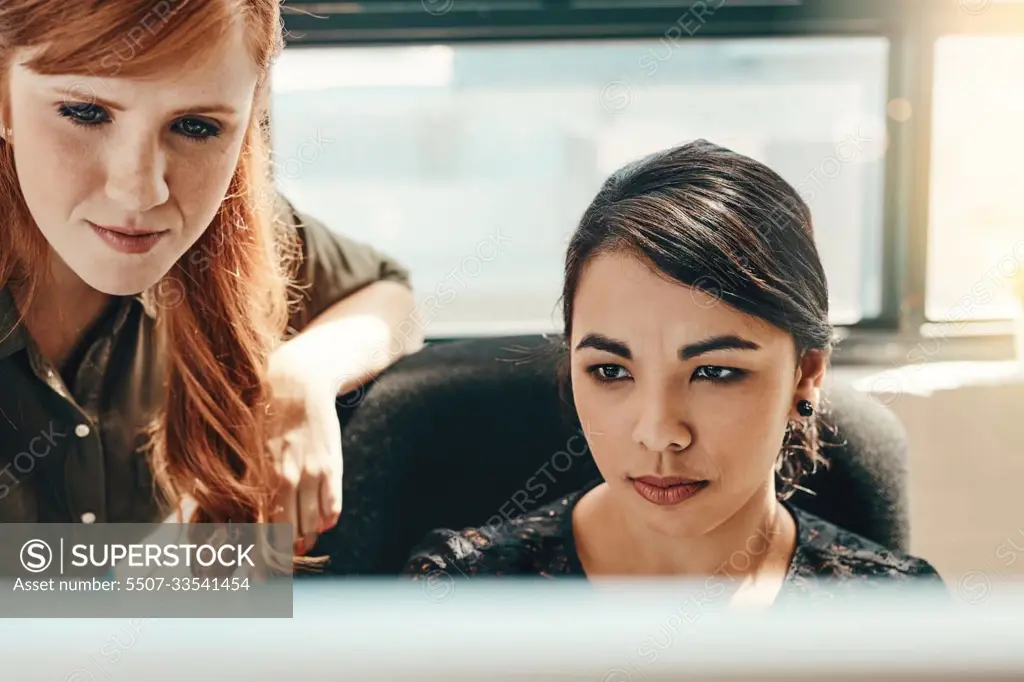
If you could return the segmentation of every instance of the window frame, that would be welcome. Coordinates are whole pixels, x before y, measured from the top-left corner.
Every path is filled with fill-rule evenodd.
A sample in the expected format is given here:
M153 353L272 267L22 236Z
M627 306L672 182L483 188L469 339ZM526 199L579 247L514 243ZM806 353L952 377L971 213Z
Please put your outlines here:
M679 40L778 37L883 37L889 42L887 97L909 100L913 114L905 123L886 117L888 138L883 195L882 258L882 303L879 316L837 328L840 343L832 361L837 364L907 364L923 354L929 360L1003 360L1014 356L1013 321L994 320L948 323L929 321L925 313L930 195L934 64L937 39L947 36L991 36L1024 35L1024 2L990 1L981 13L970 13L961 4L969 0L684 0L669 6L666 0L441 0L443 12L428 12L426 0L365 0L358 2L292 0L283 7L288 48L542 41L561 40L656 39L697 7L708 8L707 19L691 37L685 30Z

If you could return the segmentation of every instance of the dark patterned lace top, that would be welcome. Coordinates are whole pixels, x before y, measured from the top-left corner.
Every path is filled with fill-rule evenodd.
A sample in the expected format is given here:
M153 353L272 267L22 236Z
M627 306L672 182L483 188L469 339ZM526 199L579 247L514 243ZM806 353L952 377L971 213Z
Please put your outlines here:
M414 579L445 573L455 578L476 576L538 576L548 578L574 577L586 578L573 539L572 514L576 501L598 482L494 529L470 528L459 531L440 529L430 532L413 551L403 572ZM872 584L894 585L894 581L924 580L933 586L942 586L940 575L927 561L895 552L812 514L786 504L797 524L797 543L785 581L775 603L784 597L826 596L844 588Z

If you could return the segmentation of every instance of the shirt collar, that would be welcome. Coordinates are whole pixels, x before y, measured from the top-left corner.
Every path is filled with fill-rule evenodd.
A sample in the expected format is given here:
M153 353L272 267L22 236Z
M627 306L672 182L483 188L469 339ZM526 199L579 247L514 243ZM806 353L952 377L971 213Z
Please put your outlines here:
M12 295L7 287L2 287L0 291L0 359L5 358L24 348L26 344L23 326L18 324L19 314Z
M133 297L136 302L140 303L146 315L152 319L157 318L157 308L155 296L152 287Z
M0 292L0 359L3 359L26 347L27 343L25 336L24 326L18 323L20 314L16 306L12 295L8 287L1 287ZM129 299L140 305L148 317L156 319L156 305L151 291L147 290ZM124 306L115 324L118 331L123 322L130 306Z

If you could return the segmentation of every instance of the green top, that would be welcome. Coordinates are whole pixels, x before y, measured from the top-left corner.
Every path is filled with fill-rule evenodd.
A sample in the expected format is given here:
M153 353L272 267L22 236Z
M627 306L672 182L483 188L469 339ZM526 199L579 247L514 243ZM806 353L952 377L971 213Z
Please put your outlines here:
M155 308L141 296L123 298L87 332L74 356L81 359L66 373L71 384L43 357L23 326L13 327L19 315L9 290L0 288L0 523L58 522L127 522L146 523L159 521L162 513L153 490L153 478L139 433L162 398L163 357L155 331ZM330 306L376 280L393 280L409 285L409 274L402 266L368 246L333 233L320 222L296 211L286 199L280 205L296 226L303 246L303 258L299 271L299 285L305 285L301 307L293 314L290 324L297 331Z

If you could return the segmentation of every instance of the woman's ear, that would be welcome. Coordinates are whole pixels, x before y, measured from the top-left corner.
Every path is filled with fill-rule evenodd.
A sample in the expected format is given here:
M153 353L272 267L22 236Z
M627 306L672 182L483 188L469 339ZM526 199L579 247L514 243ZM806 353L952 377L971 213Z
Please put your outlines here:
M10 119L9 116L2 116L0 119L0 138L4 139L9 144L13 144L14 133L13 129L9 124Z
M796 419L798 414L796 407L797 403L803 400L809 401L813 408L817 409L820 402L820 391L828 367L828 352L817 349L809 349L804 352L800 359L797 374L797 382L791 408L791 413Z
M12 113L5 93L7 80L1 72L0 74L0 137L9 143L13 142L13 130L10 122L12 118Z

